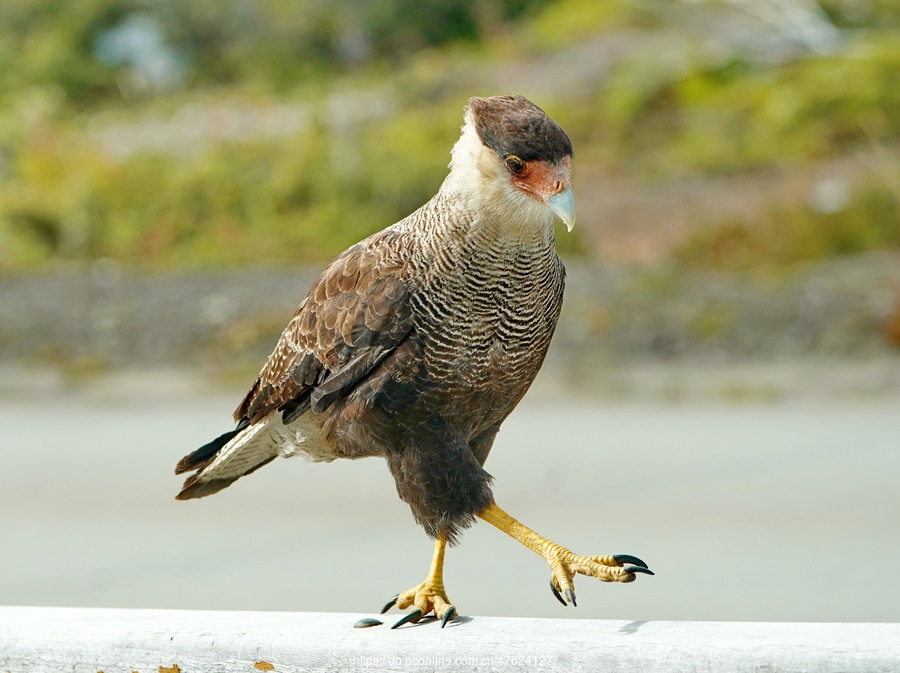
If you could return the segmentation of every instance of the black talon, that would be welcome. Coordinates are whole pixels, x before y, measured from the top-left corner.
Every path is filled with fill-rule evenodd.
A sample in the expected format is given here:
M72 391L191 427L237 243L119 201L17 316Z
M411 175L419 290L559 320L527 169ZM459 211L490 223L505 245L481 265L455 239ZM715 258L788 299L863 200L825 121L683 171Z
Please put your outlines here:
M552 580L550 582L550 587L553 594L560 603L565 607L567 604L555 586Z
M654 572L645 567L640 567L632 565L628 565L624 567L625 571L629 573L641 573L651 575L651 576L656 574Z
M445 613L441 621L441 628L444 628L456 615L456 611L455 607L451 606Z
M396 604L399 598L399 594L388 601L381 610L379 614L383 614L386 612Z
M574 607L577 607L574 591L570 588L565 588L565 594Z
M423 611L419 609L416 609L411 612L407 614L391 627L391 629L395 629L407 623L412 621L417 620L423 616Z
M357 621L353 626L355 628L369 628L374 626L378 626L384 624L381 621L373 618L364 618Z
M618 554L613 556L614 561L620 565L629 564L633 564L640 567L644 568L648 568L647 564L637 557L631 555L623 554Z

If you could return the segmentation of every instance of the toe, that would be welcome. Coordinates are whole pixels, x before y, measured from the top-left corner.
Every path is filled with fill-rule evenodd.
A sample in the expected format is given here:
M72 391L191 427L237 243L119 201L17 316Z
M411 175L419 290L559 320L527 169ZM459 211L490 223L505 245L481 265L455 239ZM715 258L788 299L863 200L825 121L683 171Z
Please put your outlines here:
M416 587L402 592L393 598L384 606L382 613L396 606L399 610L413 609L390 628L397 628L411 622L417 622L425 616L433 613L436 618L440 620L442 628L457 616L456 608L448 601L442 585L436 585L426 582Z
M564 565L560 565L552 571L550 584L553 594L564 606L570 603L575 605L574 594L574 586L573 582L574 576L573 568Z
M561 595L555 584L554 578L551 578L550 585L551 590L553 594L560 603L565 607L568 605Z

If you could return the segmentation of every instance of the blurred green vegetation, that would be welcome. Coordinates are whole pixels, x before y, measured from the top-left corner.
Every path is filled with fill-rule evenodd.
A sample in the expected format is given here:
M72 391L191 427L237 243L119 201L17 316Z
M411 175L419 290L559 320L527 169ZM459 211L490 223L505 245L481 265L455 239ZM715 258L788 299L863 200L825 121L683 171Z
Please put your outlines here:
M356 0L237 0L225 3L213 0L7 0L0 7L0 94L13 97L29 87L53 87L71 104L85 107L141 91L141 82L126 82L129 77L145 78L144 84L177 84L189 87L236 84L278 91L377 62L396 65L422 49L458 40L475 41L536 7L547 4L547 0L378 0L363 2ZM157 69L164 60L170 60L168 73Z
M354 139L352 155L329 159L334 139L326 126L314 122L308 130L283 140L219 144L182 156L159 152L139 152L122 159L112 158L87 144L75 145L64 135L46 138L37 146L30 146L18 157L16 181L0 201L15 234L7 242L12 257L27 266L53 258L81 259L114 258L141 265L209 265L318 259L348 245L417 208L429 198L447 170L444 164L429 162L421 144L449 147L458 129L458 110L442 124L429 125L419 111L411 110L370 128ZM436 141L414 129L431 129L446 136Z
M897 194L883 187L869 187L858 192L851 201L836 212L817 212L808 205L772 208L765 216L752 223L740 220L720 222L712 226L698 227L675 251L675 259L688 266L721 270L758 271L766 274L794 268L800 263L817 262L845 255L883 249L900 250L900 233Z
M803 58L775 67L761 67L737 58L710 64L686 54L676 70L667 71L640 54L616 66L607 89L597 93L596 102L610 152L649 172L682 172L689 169L710 172L736 172L790 161L828 158L859 143L894 141L900 137L900 47L895 33L848 44L839 54Z
M627 175L643 184L721 176L739 180L773 172L788 175L864 155L878 157L877 166L860 159L840 198L824 207L804 195L751 215L699 220L670 256L686 266L732 269L782 267L869 250L900 247L900 40L900 6L893 2L824 1L813 18L833 42L820 49L786 25L769 27L781 50L750 49L725 39L731 8L716 2L680 3L615 0L399 0L316 2L309 0L240 1L9 0L0 5L0 269L19 270L112 257L127 265L153 268L235 265L321 260L414 210L432 195L442 180L467 95L503 93L502 71L514 63L533 70L538 101L574 136L579 171ZM567 253L591 254L589 232L605 224L581 210L576 236L559 238ZM556 85L551 65L562 61L572 85Z

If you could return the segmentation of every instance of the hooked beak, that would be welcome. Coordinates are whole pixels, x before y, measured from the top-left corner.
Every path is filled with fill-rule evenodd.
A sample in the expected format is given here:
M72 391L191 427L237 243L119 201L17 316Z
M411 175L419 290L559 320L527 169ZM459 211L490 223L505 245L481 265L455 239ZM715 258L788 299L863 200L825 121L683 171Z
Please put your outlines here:
M547 200L547 204L551 211L561 220L565 223L568 232L572 232L575 221L575 203L574 196L570 187L566 186L564 190L552 196Z

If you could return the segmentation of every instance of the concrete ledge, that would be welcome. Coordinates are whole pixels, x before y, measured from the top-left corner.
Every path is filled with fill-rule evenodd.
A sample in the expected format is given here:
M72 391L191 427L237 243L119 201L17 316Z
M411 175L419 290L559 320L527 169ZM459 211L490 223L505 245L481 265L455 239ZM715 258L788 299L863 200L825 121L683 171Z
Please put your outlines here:
M461 620L442 630L434 621L390 631L386 625L365 629L351 628L361 615L325 613L286 613L0 607L0 671L14 673L71 672L78 673L181 673L281 671L327 672L358 671L450 671L454 670L572 672L656 672L719 671L726 672L895 673L900 670L900 624L672 622L641 622L477 617Z

